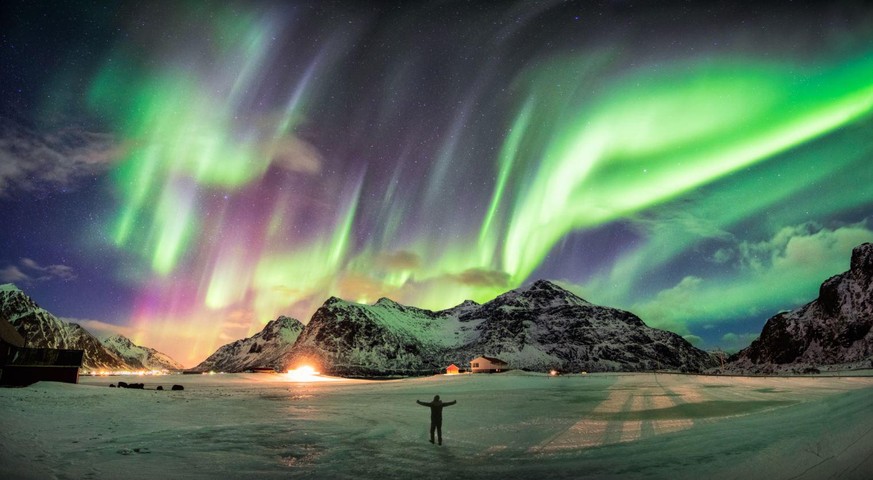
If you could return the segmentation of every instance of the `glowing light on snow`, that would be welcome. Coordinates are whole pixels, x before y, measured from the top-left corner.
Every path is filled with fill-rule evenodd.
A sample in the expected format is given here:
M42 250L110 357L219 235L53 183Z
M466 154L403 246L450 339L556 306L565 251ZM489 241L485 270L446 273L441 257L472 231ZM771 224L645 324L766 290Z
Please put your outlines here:
M170 371L164 370L138 370L136 371L120 370L109 371L105 370L100 370L98 371L83 371L80 375L89 376L155 376L168 375Z
M320 372L316 371L312 366L304 365L287 371L286 375L289 381L298 382L309 382L324 381L329 380L323 377L320 377Z

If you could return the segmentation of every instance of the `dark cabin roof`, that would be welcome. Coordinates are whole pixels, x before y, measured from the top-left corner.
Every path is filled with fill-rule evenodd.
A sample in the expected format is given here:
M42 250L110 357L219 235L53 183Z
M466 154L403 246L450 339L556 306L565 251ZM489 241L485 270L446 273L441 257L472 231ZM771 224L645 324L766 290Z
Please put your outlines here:
M24 347L25 341L13 325L4 317L0 317L0 341L18 347Z

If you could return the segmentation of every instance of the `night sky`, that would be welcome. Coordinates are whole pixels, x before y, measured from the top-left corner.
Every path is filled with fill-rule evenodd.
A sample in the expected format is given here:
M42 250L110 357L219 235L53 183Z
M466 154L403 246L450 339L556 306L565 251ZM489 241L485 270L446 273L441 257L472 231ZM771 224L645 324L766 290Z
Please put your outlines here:
M873 6L861 2L325 2L4 2L0 9L0 283L13 282L51 312L100 334L116 331L192 366L227 342L255 333L281 313L306 321L330 295L367 303L384 296L423 308L442 309L470 299L481 302L540 278L552 279L593 303L631 310L651 326L673 330L701 348L737 350L756 337L768 316L813 300L822 281L847 269L852 247L873 237Z

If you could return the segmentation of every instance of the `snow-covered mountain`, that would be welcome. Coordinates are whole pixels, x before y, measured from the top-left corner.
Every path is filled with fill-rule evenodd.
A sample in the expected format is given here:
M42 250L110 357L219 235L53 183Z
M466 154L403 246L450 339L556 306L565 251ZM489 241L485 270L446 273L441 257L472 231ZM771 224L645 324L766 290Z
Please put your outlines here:
M135 370L145 369L148 370L183 370L184 367L170 357L152 348L136 345L128 338L120 334L116 334L100 339L102 344L117 355Z
M488 352L495 354L515 367L542 371L551 368L573 371L631 371L665 369L697 371L710 366L713 360L709 354L694 347L677 334L648 327L639 317L627 311L595 305L547 281L541 280L524 289L509 291L477 309L460 314L460 322L477 324L478 337L471 343L464 346L462 350L469 357Z
M87 370L108 370L127 369L128 365L118 356L105 347L99 340L78 324L64 322L38 305L28 296L13 284L0 285L0 315L4 315L25 339L27 347L40 348L75 349L84 350L83 368Z
M460 323L459 314L467 308L478 308L472 302L447 311L436 312L402 305L384 297L372 305L358 304L331 297L315 312L292 350L288 363L292 366L301 363L315 363L319 369L339 374L381 374L428 370L438 370L450 357L453 352L476 338L475 325Z
M818 298L795 310L778 314L767 321L759 338L749 346L729 359L731 369L765 372L844 364L861 364L868 367L873 363L873 282L873 244L865 243L853 249L849 271L830 278L821 285Z
M192 370L199 371L241 372L255 368L271 368L281 371L286 368L286 360L291 349L304 327L298 319L281 316L275 320L268 322L262 331L250 337L233 342L223 346Z
M325 370L337 373L383 373L437 370L451 363L462 365L478 355L496 356L508 362L512 368L544 371L554 368L569 371L628 371L654 369L699 370L713 365L713 357L693 346L676 334L647 327L639 318L629 312L595 305L547 281L540 280L528 287L508 292L482 305L468 301L450 309L436 312L405 306L384 298L371 305L364 305L331 298L315 313L291 352L290 364L313 362Z
M125 357L132 350L126 347L120 351L116 351L113 344L106 345L78 324L65 322L39 306L36 302L13 284L0 285L0 314L8 320L25 339L27 347L84 350L84 355L82 369L91 371L106 370L140 370L145 367L139 357ZM168 359L173 364L178 364L165 355L150 349L135 347L154 352L151 357Z

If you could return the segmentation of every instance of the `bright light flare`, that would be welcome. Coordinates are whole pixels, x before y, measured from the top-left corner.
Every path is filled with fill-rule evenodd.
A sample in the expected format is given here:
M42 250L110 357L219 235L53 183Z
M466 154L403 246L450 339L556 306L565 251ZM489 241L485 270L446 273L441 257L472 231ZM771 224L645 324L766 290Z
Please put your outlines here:
M325 378L320 376L320 372L318 372L311 366L307 365L303 365L287 371L286 376L290 382L315 382L328 380Z

